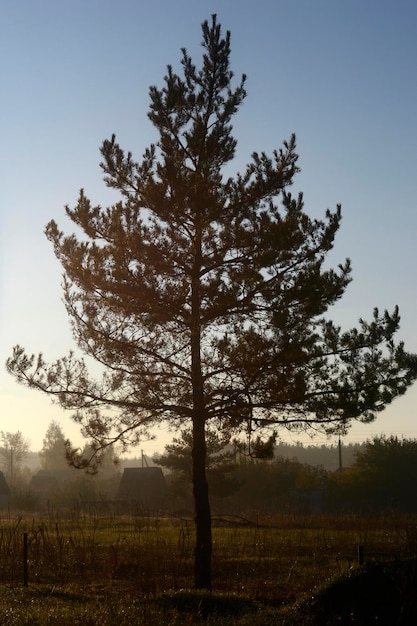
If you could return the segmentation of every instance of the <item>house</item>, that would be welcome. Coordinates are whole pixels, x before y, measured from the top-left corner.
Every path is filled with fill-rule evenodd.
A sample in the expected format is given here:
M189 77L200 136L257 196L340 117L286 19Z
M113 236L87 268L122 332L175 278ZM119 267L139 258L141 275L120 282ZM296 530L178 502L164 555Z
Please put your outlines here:
M116 497L117 501L137 506L141 509L148 511L156 511L165 508L167 496L167 485L161 468L157 467L146 467L136 468L125 468L120 482Z
M10 501L10 489L8 485L4 476L3 472L0 471L0 509L6 509L9 507Z
M49 496L51 492L58 488L68 481L68 475L69 473L67 469L62 469L50 470L40 469L32 478L30 484L30 491L35 494L43 496Z
M54 469L50 470L42 469L33 475L29 486L30 492L37 499L38 504L41 508L45 507L49 509L49 507L60 493L66 489L72 477L72 472L68 469Z

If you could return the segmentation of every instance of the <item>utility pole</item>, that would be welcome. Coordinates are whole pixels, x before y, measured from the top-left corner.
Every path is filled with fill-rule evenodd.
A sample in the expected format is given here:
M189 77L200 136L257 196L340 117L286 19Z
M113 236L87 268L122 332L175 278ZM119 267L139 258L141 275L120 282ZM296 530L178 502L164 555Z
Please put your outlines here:
M10 447L10 485L13 485L13 476L14 470L13 465L14 461L13 456L13 452L14 452L12 447Z
M340 434L339 433L338 446L339 465L339 470L342 470L342 446Z

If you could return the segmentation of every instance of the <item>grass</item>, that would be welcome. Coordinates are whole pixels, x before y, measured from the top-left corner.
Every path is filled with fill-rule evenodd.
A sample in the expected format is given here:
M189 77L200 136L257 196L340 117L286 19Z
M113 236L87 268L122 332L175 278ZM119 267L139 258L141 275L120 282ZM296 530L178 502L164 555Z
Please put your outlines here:
M0 612L2 625L83 624L154 625L167 624L296 625L365 623L351 606L342 606L341 598L358 596L358 589L372 586L372 579L378 580L378 588L390 590L397 600L399 615L406 615L410 604L406 595L415 583L417 566L387 566L390 561L398 563L417 554L417 519L392 517L376 518L282 517L255 520L251 525L235 518L215 520L213 531L213 593L192 591L194 528L191 520L130 516L17 517L8 515L0 518ZM25 532L28 537L28 587L23 586L22 539ZM357 545L364 547L366 566L357 567ZM394 580L401 581L400 591L394 589ZM332 615L331 622L324 622L323 614Z
M306 595L287 609L282 624L290 626L332 626L336 624L356 624L365 625L374 624L390 626L397 625L408 626L417 622L417 599L415 593L415 588L417 577L417 560L415 557L408 560L374 563L341 576L316 589L313 594Z

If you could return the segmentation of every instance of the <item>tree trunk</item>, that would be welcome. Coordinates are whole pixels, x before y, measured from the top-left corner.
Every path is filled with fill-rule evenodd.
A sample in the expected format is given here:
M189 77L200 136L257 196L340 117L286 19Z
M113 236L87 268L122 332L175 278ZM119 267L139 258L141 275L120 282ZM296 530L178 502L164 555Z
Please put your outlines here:
M211 516L206 475L206 451L204 414L199 416L196 414L193 422L193 448L192 452L193 468L193 491L195 507L196 542L195 546L194 577L194 584L197 589L211 589L211 557L212 549Z
M212 549L211 518L206 471L206 449L205 432L206 412L201 357L201 298L200 289L201 249L201 224L198 219L196 228L194 265L192 274L191 331L192 385L193 403L193 433L192 466L193 489L195 513L196 536L194 570L194 584L197 589L211 589L211 557Z

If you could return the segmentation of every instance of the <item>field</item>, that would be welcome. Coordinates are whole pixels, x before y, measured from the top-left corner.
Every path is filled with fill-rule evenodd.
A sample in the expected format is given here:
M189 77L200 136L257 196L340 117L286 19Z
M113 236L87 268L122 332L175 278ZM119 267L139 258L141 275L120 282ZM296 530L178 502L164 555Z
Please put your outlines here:
M192 591L194 530L192 520L143 516L87 515L20 517L9 514L0 518L0 621L1 625L50 624L109 624L126 625L194 624L279 625L341 623L384 623L381 619L361 622L359 616L343 622L342 607L336 622L314 621L319 599L328 598L330 590L348 583L365 588L360 576L375 576L376 563L403 562L414 564L413 558L417 551L417 519L392 516L374 518L344 517L330 518L325 516L260 518L256 516L217 518L213 519L213 590L212 594ZM416 583L414 565L402 583L399 602L404 604L403 591ZM25 534L27 539L27 561L26 580L23 543ZM378 578L379 596L382 592L388 566L384 566L384 580ZM358 565L358 546L362 546L365 564ZM410 609L403 605L401 615ZM396 621L391 623L405 624L414 622Z

